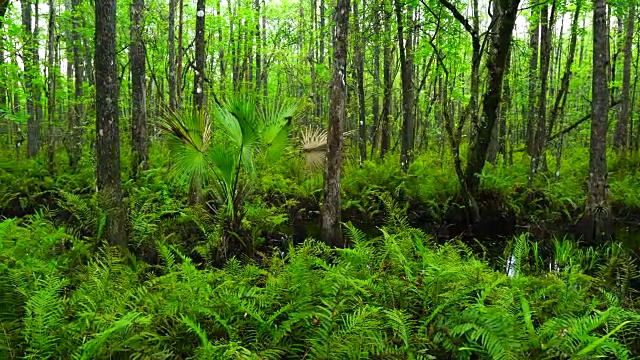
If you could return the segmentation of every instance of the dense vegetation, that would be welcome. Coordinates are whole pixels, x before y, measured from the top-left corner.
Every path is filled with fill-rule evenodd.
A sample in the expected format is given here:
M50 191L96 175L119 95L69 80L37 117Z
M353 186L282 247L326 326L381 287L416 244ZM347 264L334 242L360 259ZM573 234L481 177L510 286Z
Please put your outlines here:
M640 268L640 128L636 95L640 41L635 25L636 1L577 0L462 2L443 0L230 1L70 0L0 1L0 359L545 359L638 358L640 354Z

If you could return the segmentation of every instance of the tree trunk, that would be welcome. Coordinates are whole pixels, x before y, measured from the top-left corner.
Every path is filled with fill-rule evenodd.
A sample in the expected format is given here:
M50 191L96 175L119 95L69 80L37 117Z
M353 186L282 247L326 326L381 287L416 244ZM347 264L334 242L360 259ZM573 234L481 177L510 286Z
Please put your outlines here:
M132 106L132 132L133 162L132 167L134 178L136 178L139 170L143 171L148 169L148 142L146 104L146 72L145 61L146 57L143 36L143 22L145 7L144 0L133 0L131 7L131 42L129 50L129 55L131 74ZM174 92L173 100L172 109L176 106Z
M367 149L366 151L367 141L366 124L364 84L364 58L363 54L364 42L364 38L360 31L360 20L358 10L358 0L354 0L353 10L354 20L354 33L357 34L357 42L355 48L354 60L356 64L356 77L358 97L358 101L359 145L359 164L362 166L367 156Z
M526 136L526 141L527 151L529 155L533 155L533 146L535 139L536 100L537 98L537 74L539 47L540 28L539 13L537 13L537 7L531 8L530 33L530 40L529 40L531 51L529 63L529 75L528 114Z
M519 0L495 0L493 14L496 27L490 41L490 54L487 64L488 72L487 87L483 99L483 112L478 125L474 132L476 136L471 140L466 172L466 181L468 189L471 195L475 196L479 189L480 180L479 176L483 169L486 159L488 146L490 141L493 127L498 117L498 110L502 97L502 83L507 56L510 50L512 35L518 8Z
M123 204L121 186L118 108L118 76L116 68L116 0L97 0L95 4L95 56L96 78L96 137L97 159L97 182L101 205L102 209L106 211L107 217L105 229L108 241L112 245L127 247L126 226L126 211Z
M80 31L80 10L81 0L72 0L72 13L73 11L72 22L73 64L74 82L74 109L72 117L72 121L70 124L71 154L69 158L71 168L76 168L82 155L82 139L83 128L82 130L84 112L83 99L83 84L84 80L83 67L83 62L80 51L81 38Z
M608 195L606 149L606 141L609 106L608 80L609 72L609 28L607 23L606 0L594 0L593 31L593 61L592 84L592 119L590 140L589 185L585 216L585 240L604 241L610 237L609 223L610 219L610 205Z
M170 0L169 3L168 35L168 62L169 74L168 78L169 96L169 108L174 111L177 107L177 102L176 97L177 93L176 86L177 82L176 73L175 48L175 22L176 0ZM132 42L133 40L133 23L132 25ZM133 10L132 8L132 20L133 18Z
M24 49L22 58L24 71L24 90L27 96L26 103L26 111L28 115L27 124L27 139L28 143L27 152L27 157L33 157L37 155L39 149L38 138L39 125L35 116L35 112L33 100L33 44L34 40L32 31L31 0L21 0L22 14L22 22L24 34Z
M179 7L180 13L179 17L178 34L178 42L177 46L178 50L176 72L176 95L177 107L181 107L183 98L182 87L183 65L183 30L184 20L183 22L184 14L184 0L179 0Z
M268 93L268 64L267 57L263 55L263 64L261 68L261 78L262 84L261 86L263 94L263 98L267 99ZM266 50L267 38L267 32L266 30L267 26L266 9L265 0L262 0L262 8L264 9L262 13L262 25L261 37L262 45Z
M31 156L36 156L40 149L42 140L41 125L43 122L42 93L42 89L39 81L32 85L34 110L36 128L35 132L36 136L35 138L37 147L35 151L37 152ZM38 0L34 0L34 23L32 43L32 49L31 51L33 63L32 67L33 75L32 75L34 79L40 79L40 66L39 43L39 8Z
M635 127L637 134L634 134L634 120L636 101L636 92L638 80L638 75L637 70L634 78L633 89L632 93L631 106L629 120L629 124L630 147L631 149L638 150L640 143L640 124L636 124ZM640 38L638 38L636 44L636 54L635 69L638 69L640 65Z
M254 0L254 6L256 14L255 35L255 46L256 50L255 59L255 82L256 94L260 94L262 67L261 40L261 32L260 23L261 15L260 0Z
M415 98L414 75L413 32L413 8L410 6L407 12L408 19L405 25L404 3L400 0L395 0L395 7L397 22L397 26L402 86L403 124L401 138L402 139L401 156L401 169L406 172L412 160L414 147L414 104ZM406 37L405 34L405 26L406 24Z
M374 10L373 29L374 33L373 56L373 88L372 103L373 125L371 131L371 137L372 145L370 154L372 159L378 146L380 113L379 93L380 85L380 20L381 22L380 14L382 10L379 1L376 0L374 4Z
M205 28L205 0L197 0L196 15L195 55L195 71L194 78L195 82L194 87L194 104L197 111L204 111L205 106L204 85L205 53L205 38L204 34Z
M55 31L55 5L53 0L49 0L48 3L49 11L48 34L48 64L47 68L48 74L47 109L48 125L48 144L47 148L48 156L48 167L50 172L53 172L55 165L55 149L54 128L56 104L56 80Z
M549 78L549 72L551 56L551 37L554 24L555 10L555 0L552 0L550 15L549 12L549 5L543 5L541 11L541 37L540 60L540 94L538 98L538 103L534 141L531 156L529 182L529 187L532 187L535 176L538 172L546 170L546 156L545 152L547 137L546 127L547 105L547 97Z
M380 123L381 132L380 149L380 154L381 158L384 158L389 149L390 143L390 120L392 103L393 81L391 74L392 64L392 49L390 45L391 41L390 24L391 12L387 10L384 1L382 5L385 16L384 24L383 55L383 102Z
M334 47L330 93L330 108L326 163L324 179L324 203L322 211L322 238L328 244L339 247L344 246L341 228L341 212L340 189L343 143L343 130L346 113L346 66L348 43L350 0L338 0L335 9L335 16Z
M226 78L226 68L224 47L222 32L222 27L218 27L218 36L219 48L218 55L220 71L220 84L222 92L226 91L225 90ZM223 19L221 9L221 0L218 0L216 7L217 16L221 19Z
M614 134L614 148L618 151L620 155L624 155L629 147L629 143L628 128L630 112L630 107L631 69L632 45L634 32L635 10L635 4L633 1L629 6L629 12L627 16L626 31L624 51L623 78L621 100L621 106Z
M560 88L556 96L553 108L552 109L547 134L548 138L552 135L553 129L558 118L563 111L566 103L569 86L572 65L575 57L575 53L576 49L579 19L582 4L582 0L577 0L571 27L571 35L568 55L564 73L561 81Z

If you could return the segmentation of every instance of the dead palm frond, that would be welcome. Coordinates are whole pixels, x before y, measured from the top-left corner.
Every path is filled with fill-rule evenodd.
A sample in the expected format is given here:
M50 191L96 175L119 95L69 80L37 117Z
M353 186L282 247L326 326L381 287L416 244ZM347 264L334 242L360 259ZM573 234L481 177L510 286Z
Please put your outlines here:
M309 170L315 171L323 167L325 162L326 154L327 137L328 137L327 131L319 128L308 127L303 129L300 135L300 149L304 156L306 165Z
M309 170L314 171L321 169L324 167L326 157L328 133L324 129L312 127L306 127L301 131L299 139L300 149L304 156L306 165ZM343 138L345 138L356 132L355 130L351 130L343 133Z

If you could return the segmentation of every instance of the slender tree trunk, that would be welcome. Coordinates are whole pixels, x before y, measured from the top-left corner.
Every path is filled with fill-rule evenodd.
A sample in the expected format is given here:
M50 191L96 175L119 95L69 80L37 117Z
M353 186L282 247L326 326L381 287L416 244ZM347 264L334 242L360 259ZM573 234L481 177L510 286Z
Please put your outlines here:
M91 87L95 86L95 73L92 58L90 42L91 39L87 36L81 36L80 41L78 46L82 46L84 53L84 77ZM87 29L86 19L82 16L82 28Z
M558 118L563 111L566 103L571 74L571 70L575 55L577 40L579 18L582 4L582 0L577 0L571 27L571 35L567 59L564 73L561 81L560 88L556 96L553 108L552 108L550 120L547 133L547 137L551 137L553 129Z
M260 23L261 15L260 0L254 0L254 6L256 14L255 33L255 46L256 50L255 59L255 82L256 94L260 94L262 67L261 39L261 32Z
M395 9L396 13L399 50L401 70L402 90L403 120L402 132L401 167L404 172L406 172L412 160L414 147L414 129L415 125L413 112L415 99L414 74L413 33L413 8L409 7L406 17L403 10L404 6L403 0L395 0Z
M354 57L355 57L357 90L358 94L358 100L359 146L359 164L362 166L367 156L367 151L366 149L367 143L366 122L365 105L366 107L364 89L364 58L363 54L364 42L364 38L360 31L360 21L358 9L358 4L359 0L354 0L353 6L354 24L354 33L357 34L357 40Z
M183 34L184 20L183 22L184 14L184 0L179 0L179 7L180 13L179 17L178 34L178 42L177 46L178 50L176 72L176 95L177 107L181 107L183 98L182 88L183 64Z
M520 0L495 0L493 13L494 19L497 23L495 32L491 35L489 57L487 64L488 71L487 88L483 100L483 112L477 128L474 132L477 136L471 141L467 163L466 176L467 187L471 195L475 196L479 189L480 180L479 176L483 170L486 159L488 146L491 139L491 133L498 116L498 110L502 97L502 84L507 56L510 50L513 30Z
M549 5L543 5L541 11L541 38L540 61L540 94L538 98L537 122L534 139L533 150L531 156L529 183L529 187L533 186L533 181L536 174L540 171L546 171L546 146L547 136L546 127L547 105L547 98L549 78L549 72L551 56L551 38L554 23L556 0L552 0L550 15L549 12Z
M80 10L81 0L72 0L72 10L73 14L72 19L73 65L74 81L74 108L72 117L72 121L70 125L71 141L71 149L70 164L71 168L76 168L82 155L82 135L83 131L82 126L84 122L83 89L84 76L83 62L80 51L81 39L80 30Z
M537 73L539 49L540 26L539 15L537 7L531 8L530 33L530 40L529 40L531 51L529 63L529 84L528 111L528 115L526 135L526 139L527 151L529 155L533 155L533 146L535 139L536 100L537 98Z
M498 120L494 125L492 133L491 141L489 145L487 157L487 162L495 165L497 164L498 154L503 151L504 143L504 135L506 131L506 118L508 114L508 103L510 99L510 88L508 79L508 75L510 70L511 56L508 54L504 72L506 80L504 81L503 88L503 99L498 110Z
M634 120L636 101L636 92L638 80L638 71L640 64L640 38L638 38L636 44L636 57L635 66L636 72L634 76L633 90L632 93L631 105L629 121L630 130L629 132L631 144L630 149L638 150L640 143L640 125L635 125L635 127L637 134L634 134Z
M126 211L122 200L118 111L118 76L116 66L116 0L96 0L95 7L95 56L96 78L96 136L97 158L97 182L101 205L107 214L105 230L110 245L127 246L126 225Z
M169 108L174 111L177 107L177 102L176 97L177 93L176 86L177 83L176 78L175 44L175 22L176 0L170 0L169 3L168 35L168 62L169 74L168 78L169 96Z
M610 219L610 207L607 180L606 141L609 106L608 80L609 72L609 28L607 23L606 0L594 0L593 29L593 47L592 100L592 117L590 141L589 186L585 215L585 240L603 241L610 237L609 223Z
M26 110L28 115L27 124L27 139L28 143L27 152L27 157L33 157L37 155L39 149L38 138L39 125L35 116L35 112L33 100L33 76L34 71L33 66L33 43L34 41L32 29L32 11L31 7L32 5L30 0L21 0L22 14L22 23L24 34L24 49L22 59L24 70L24 90L27 95L26 104Z
M631 82L631 69L632 45L634 32L635 10L635 2L631 2L629 6L629 12L627 17L625 43L624 44L624 54L623 75L621 101L621 106L614 134L614 146L621 156L625 154L629 147L629 142L628 129L631 103L630 102L631 98L630 94Z
M194 103L197 111L203 111L205 106L204 83L205 55L205 9L205 0L197 0L196 17L195 60L195 71L194 78L195 82L194 87Z
M391 74L392 64L392 49L390 45L391 41L390 26L391 15L383 1L382 3L385 15L384 28L385 37L383 41L383 88L383 102L380 122L381 132L380 157L384 158L389 149L390 143L390 120L392 103L393 81Z
M582 32L580 36L580 47L579 60L578 67L582 67L583 60L584 54L584 32ZM582 27L583 30L586 30L586 18L587 17L583 18Z
M53 0L48 0L49 13L48 32L48 64L47 68L48 74L47 109L48 125L48 162L47 160L48 166L50 172L53 172L55 167L55 147L54 128L56 104L56 53L55 48L56 43L55 36L55 5Z
M343 143L343 130L346 113L346 65L348 45L349 17L350 7L349 0L337 0L335 11L334 47L330 93L330 111L325 174L324 179L324 203L322 211L322 236L324 241L332 246L343 247L344 243L341 228L341 212L340 189Z
M218 27L218 37L219 49L218 53L220 72L220 85L223 92L225 91L226 81L226 71L225 54L224 50L225 46L223 42L222 27ZM218 0L216 8L217 15L219 19L223 19L221 9L221 0Z
M131 73L132 107L132 132L133 162L132 167L134 178L137 177L139 169L143 171L148 169L148 138L146 112L146 71L145 62L146 56L143 35L143 23L145 7L144 0L133 0L130 13L131 23L131 43L129 49L129 57ZM173 100L172 109L176 106L174 92Z
M34 110L36 129L36 146L37 144L36 154L31 156L35 156L40 150L42 140L41 125L43 122L42 89L39 81L32 85ZM38 0L34 0L34 22L32 44L32 51L31 49L33 63L32 68L34 78L39 79L41 75L40 71L39 38L39 7Z
M373 28L374 33L373 56L373 86L372 103L373 125L371 131L371 137L372 145L370 154L372 159L378 146L380 113L379 93L380 85L380 43L381 41L380 36L381 6L379 0L375 0L373 7L374 11Z
M198 0L196 10L196 24L195 49L194 94L193 92L195 110L198 116L203 116L206 111L204 89L205 50L205 6L205 0ZM202 185L200 178L190 184L189 197L192 203L197 204L202 204L203 200Z
M268 67L267 56L263 56L263 64L261 68L261 75L263 98L267 99L268 93ZM262 45L266 50L267 38L267 21L266 12L267 14L265 0L262 0L262 28L261 37Z

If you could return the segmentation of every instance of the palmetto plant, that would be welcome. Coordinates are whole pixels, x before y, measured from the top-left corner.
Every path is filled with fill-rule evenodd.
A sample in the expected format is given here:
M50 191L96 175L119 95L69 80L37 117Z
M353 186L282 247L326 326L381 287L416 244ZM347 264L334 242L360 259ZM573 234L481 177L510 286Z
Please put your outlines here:
M167 112L160 125L161 130L168 136L174 172L177 178L189 184L191 198L197 203L203 204L203 186L212 184L219 214L224 215L233 227L238 227L243 216L243 204L250 192L251 178L256 175L259 164L267 164L281 156L289 143L288 131L297 109L297 104L290 101L270 102L258 107L253 99L237 97L216 104L209 114L202 112Z

